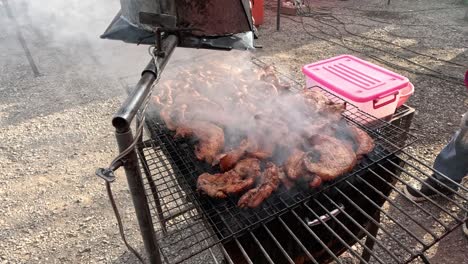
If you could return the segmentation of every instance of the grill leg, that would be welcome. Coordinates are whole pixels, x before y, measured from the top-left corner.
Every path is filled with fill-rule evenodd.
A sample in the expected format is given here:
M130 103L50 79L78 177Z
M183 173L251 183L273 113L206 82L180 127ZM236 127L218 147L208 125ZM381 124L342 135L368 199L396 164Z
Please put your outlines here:
M362 259L366 261L365 262L361 261L360 264L362 264L366 263L370 260L371 254L371 252L375 243L375 239L371 237L367 236L366 240L365 245L369 250L368 251L365 247L362 254ZM370 234L374 237L376 237L378 232L379 228L377 224L371 221L367 229ZM378 223L380 223L380 210L373 215L373 217L377 222Z
M159 251L159 247L156 239L154 227L152 223L150 212L144 189L141 172L139 168L138 159L136 151L134 149L126 156L125 160L124 167L129 188L131 194L141 233L145 247L150 263L155 264L160 264L162 263ZM116 137L120 152L122 152L130 146L133 140L133 136L130 127L123 132L116 132Z

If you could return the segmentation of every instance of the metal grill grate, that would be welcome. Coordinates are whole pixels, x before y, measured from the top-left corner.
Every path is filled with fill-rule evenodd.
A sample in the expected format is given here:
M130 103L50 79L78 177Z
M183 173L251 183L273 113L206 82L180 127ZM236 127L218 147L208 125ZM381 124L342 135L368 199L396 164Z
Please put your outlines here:
M231 263L325 263L333 260L338 263L343 263L343 257L337 257L346 249L348 256L366 263L369 256L372 263L407 263L419 257L424 258L423 252L467 220L464 214L467 210L462 206L468 199L468 189L460 185L460 191L453 196L430 200L423 205L411 201L401 190L404 186L423 181L427 177L435 172L428 166L404 152L386 158L357 177L332 186L328 190L302 201L285 211L240 232L235 236L221 237L208 213L204 208L201 200L191 190L185 178L179 176L182 170L162 154L168 146L155 147L155 141L148 141L143 144L142 150L148 162L146 168L159 178L154 181L146 181L147 190L155 223L159 226L158 238L163 255L167 263L177 263L190 258L204 258L212 263L225 258ZM157 188L162 209L160 218L153 197L155 189ZM306 222L317 218L319 225L309 226ZM223 216L225 221L234 216L228 210ZM322 215L328 216L328 221L320 217ZM222 247L212 247L221 243Z
M368 177L360 177L358 181L345 183L351 188L346 191L342 191L337 187L333 187L340 195L333 197L325 193L311 199L313 206L303 203L300 207L292 209L290 213L285 214L263 226L263 232L268 234L270 240L275 239L286 245L295 242L299 247L299 254L292 255L288 253L284 254L296 263L306 261L310 263L326 263L333 260L338 263L342 263L345 259L337 257L344 250L348 250L347 254L355 260L367 263L369 256L372 263L407 263L419 257L426 261L424 252L461 224L467 220L464 214L467 210L463 206L463 202L467 202L468 196L467 188L460 186L461 190L451 198L445 196L436 200L432 199L424 204L417 204L406 197L400 189L412 180L420 180L435 172L427 166L409 155L403 153L394 159L388 159L373 169L369 169ZM320 209L324 210L331 220L327 221L320 221L322 227L309 227L304 220L304 212L312 215L318 218ZM276 254L277 250L270 250L270 258L281 260L277 263L293 263ZM336 217L327 206L327 202L337 207L340 214ZM389 198L386 192L376 191L384 186L388 191L395 191ZM372 184L372 180L380 179L383 186L377 187ZM374 207L364 207L358 202L363 199ZM259 247L246 246L249 234L245 234L244 248L257 248ZM343 209L338 205L347 201L348 205ZM387 202L384 208L380 208L381 201ZM360 240L363 234L367 235L367 240ZM255 256L251 250L250 259ZM364 255L360 255L362 251L367 251ZM375 248L371 249L375 242ZM376 235L377 227L379 231Z
M199 174L206 171L213 172L211 167L197 161L193 154L193 145L188 141L174 141L170 131L148 113L147 125L152 139L139 144L137 149L144 178L144 186L162 257L165 263L195 262L206 263L368 263L407 263L419 258L427 264L425 255L428 249L465 221L467 210L464 206L468 199L468 188L459 185L460 191L452 196L432 199L422 205L411 201L402 190L406 185L423 184L424 179L437 172L401 149L416 140L404 130L408 132L414 110L405 107L398 109L391 121L395 126L369 116L350 106L344 115L347 121L364 129L375 139L377 146L353 171L333 182L329 182L320 190L296 190L289 192L280 190L259 208L252 210L240 210L236 205L236 199L218 201L196 194L195 181ZM146 245L155 245L148 236L142 235ZM333 101L340 100L330 95Z
M187 140L173 140L172 135L157 118L148 119L147 123L152 139L141 146L139 151L145 175L146 190L154 219L154 223L159 223L159 237L161 250L167 262L172 263L181 262L222 242L229 248L236 248L240 255L251 258L242 245L242 237L249 236L248 241L256 241L256 247L268 256L267 251L280 252L282 256L291 254L321 262L332 260L342 251L348 249L357 242L365 235L369 235L368 226L378 222L376 215L392 190L395 179L403 167L395 154L403 147L415 141L415 137L407 133L402 129L372 117L350 106L344 114L347 121L364 129L375 139L376 147L352 172L324 185L320 190L303 190L287 191L281 188L259 208L247 210L238 209L236 199L216 200L196 194L195 188L198 175L206 171L214 172L212 168L196 160L193 154L193 145ZM300 234L310 234L306 241L316 241L320 247L313 250L315 256L300 244L301 239L294 236L294 232L304 227L305 219L315 219L319 215L325 215L334 210L341 211L341 217L347 217L346 225L330 216L330 221L335 221L332 227L325 226L327 230L319 232L329 237L323 239L306 228ZM281 226L291 226L284 218L291 214L296 218L302 218L302 225L277 238L273 235L276 229L289 230ZM383 246L383 250L395 260L401 261L412 258L418 253L428 247L416 239L412 245L421 243L422 247L414 252L405 247L410 254L402 258L396 257ZM288 236L293 238L291 242L299 248L285 250L281 244ZM353 210L337 208L336 197L340 197ZM262 238L266 234L271 234L269 245L262 245L258 237ZM267 226L279 221L280 227L269 230ZM227 256L233 255L222 248L216 252ZM404 226L394 221L402 230L411 234ZM335 250L328 247L330 241L334 241ZM329 94L333 101L342 100ZM217 255L211 250L209 256L213 257ZM262 261L268 262L268 257L263 257ZM306 254L299 254L302 249ZM257 234L262 229L267 230ZM340 227L342 231L336 232Z

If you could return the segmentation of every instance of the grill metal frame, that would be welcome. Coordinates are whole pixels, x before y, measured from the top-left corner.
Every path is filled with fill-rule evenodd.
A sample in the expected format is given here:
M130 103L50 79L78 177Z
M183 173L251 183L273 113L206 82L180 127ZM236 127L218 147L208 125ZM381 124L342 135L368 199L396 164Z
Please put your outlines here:
M192 199L198 200L195 203L204 208L207 218L211 220L211 224L216 228L223 241L255 225L260 221L266 221L273 216L282 213L315 195L319 192L338 184L372 166L400 150L402 138L408 138L406 146L415 141L415 137L396 127L377 119L351 106L343 114L349 122L358 125L372 136L376 143L375 150L358 164L352 172L340 177L336 181L325 183L323 189L319 191L295 191L282 188L275 192L274 198L279 197L279 199L269 199L258 209L242 210L237 207L237 198L217 200L207 197L196 195L195 190L197 176L204 172L218 172L210 166L197 160L194 155L192 140L174 140L172 131L167 130L161 121L155 117L147 118L147 124L152 138L156 140L156 145L165 146L164 152L171 161L170 166L185 170L181 172L175 172L178 182L185 188L190 186ZM221 218L225 215L230 215L230 219L237 219L228 224ZM329 98L336 102L343 101L329 93ZM364 121L367 125L360 125Z
M402 134L394 140L390 140L395 131L408 131L414 110L410 109L404 111L399 109L391 122L394 126L380 120L363 128L382 141L386 148L394 149L354 173L372 175L388 188L388 194L378 189L374 190L381 201L374 200L365 193L361 193L362 197L376 208L375 213L368 212L353 202L347 192L337 191L366 221L361 223L324 191L302 200L284 210L228 236L219 237L219 232L191 190L191 186L177 175L192 174L191 168L198 167L187 165L181 148L170 146L170 133L157 133L152 120L145 122L152 138L143 142L141 137L135 150L139 157L128 155L124 165L132 194L144 243L151 263L177 263L194 260L215 263L254 263L249 247L255 247L256 254L261 255L264 263L320 263L332 260L338 263L343 263L340 255L345 252L362 263L374 262L385 263L387 258L399 263L408 263L417 258L429 263L424 252L467 220L460 215L468 211L462 204L468 202L468 189L459 184L460 191L453 198L442 195L443 199L428 199L427 204L418 204L410 200L402 191L401 187L412 185L414 181L422 183L425 178L436 172L429 166L403 150L407 133ZM318 256L308 248L311 240L305 241L301 240L297 230L291 229L291 218L304 229L315 244L321 246L322 256ZM334 241L326 240L312 227L308 227L303 210L320 223L319 228L325 229ZM339 178L341 182L356 192L362 191L354 182L347 181L347 176ZM267 249L272 245L276 246L277 251L284 256L284 261L278 261ZM359 232L354 232L347 227L343 219L352 223ZM116 137L123 137L130 144L131 132L128 136L119 131ZM278 226L288 235L289 239L277 234ZM300 255L290 255L292 243L295 251L302 251ZM400 203L405 203L413 209L405 212ZM373 189L366 178L359 183ZM336 226L344 228L344 232L335 232ZM447 218L441 220L436 216L443 213ZM328 186L329 189L338 188L336 183ZM349 121L361 125L354 119L349 117ZM390 250L385 246L390 243L394 249ZM265 238L260 235L266 236L269 244L265 244ZM314 201L314 207L306 203ZM413 240L404 240L409 236ZM332 212L339 211L339 216ZM333 205L330 209L326 203ZM406 226L407 221L412 225Z
M150 194L154 197L154 190L161 184L168 185L168 182L160 183L155 182L151 175L162 170L166 172L168 167L172 168L175 180L188 197L188 201L195 206L203 209L202 215L214 229L215 233L219 236L215 241L226 241L250 228L255 228L261 222L269 221L273 217L284 213L326 190L347 181L347 179L357 176L367 169L372 167L391 155L401 150L403 139L409 137L407 144L413 143L417 139L401 129L358 110L352 106L348 106L344 115L348 122L359 126L370 134L376 142L376 148L369 156L361 161L350 174L339 177L336 181L323 184L327 186L319 191L306 192L302 191L295 192L284 189L276 192L273 198L279 197L279 199L269 199L261 205L261 209L240 210L237 206L237 199L226 199L218 201L208 197L197 195L195 190L197 176L206 171L215 172L210 166L198 161L193 154L193 144L188 140L174 140L172 131L167 130L164 124L155 116L150 114L151 118L147 117L147 126L153 142L149 144L154 148L161 145L162 154L157 157L151 152L140 151L140 157L147 160L143 166L147 175L148 184L153 184ZM170 236L169 240L184 244L188 247L194 248L204 244L208 247L213 244L203 242L215 237L206 237L195 240L191 240L196 233L184 232L184 228L177 228L177 230L164 234L166 238ZM159 197L160 201L164 201L161 207L156 206L156 210L162 218L162 229L172 228L171 224L167 225L162 211L170 211L167 207L175 206L174 210L179 212L185 210L177 197L171 193ZM190 219L181 217L181 213L177 213L176 220L175 226L188 223ZM339 98L328 93L329 98L335 102L344 102ZM164 165L158 162L163 155L169 161ZM171 184L172 189L176 186L175 182ZM162 242L162 251L164 252L165 246ZM178 257L184 256L179 251ZM197 221L192 225L198 225Z
M445 201L429 199L428 205L422 205L411 201L401 190L401 186L411 185L410 178L420 182L426 177L435 172L431 167L423 163L403 150L395 154L385 157L381 162L366 168L368 174L386 185L388 193L382 191L369 182L370 177L364 178L358 183L373 189L381 201L377 202L361 191L356 182L344 180L345 185L361 195L377 209L373 213L367 212L353 202L349 195L338 188L338 192L342 197L353 205L352 209L360 212L367 221L360 224L346 209L342 209L326 192L313 196L314 206L303 201L286 212L283 212L229 237L218 237L219 232L211 222L196 199L186 199L191 186L176 178L177 173L189 172L184 166L174 165L179 161L171 161L172 157L184 157L177 148L169 150L166 142L153 139L142 143L139 152L143 168L147 172L145 182L148 198L157 232L161 252L167 263L178 263L202 256L217 264L223 258L229 263L260 263L252 255L251 248L255 246L255 251L262 255L263 263L276 263L277 258L270 256L271 244L276 245L277 251L284 255L284 260L277 263L297 263L302 259L309 259L303 263L321 263L333 260L338 263L343 262L338 256L345 251L362 263L372 262L385 263L385 258L390 257L395 263L407 263L417 258L427 261L424 252L460 225L467 220L452 212L467 212L462 203L468 200L468 188L461 186L454 199L443 195ZM322 258L318 258L310 251L290 224L291 218L295 219L323 249ZM335 241L333 245L342 245L339 249L331 249L329 244L307 225L306 221L302 216L304 208L320 222L321 228L326 229ZM391 121L395 124L409 124L414 110L409 109L400 113ZM288 250L284 244L285 240L296 243L298 248L304 252L301 256L289 256ZM388 240L404 253L395 253L382 243L382 239ZM430 224L422 223L415 215L422 214L433 220ZM160 211L155 203L154 188L158 189L159 198L162 202ZM354 223L359 232L353 232L344 224L345 220ZM340 211L340 215L335 216L325 202L331 203ZM445 213L452 221L448 223L437 218L438 213ZM408 212L402 209L400 202L408 203L415 212ZM286 240L284 236L278 237L277 230L282 227L290 237ZM413 224L413 229L400 223L401 216ZM155 169L160 170L155 181L151 175ZM335 232L336 226L341 226L345 232ZM319 217L324 213L330 220L326 221ZM270 241L270 245L265 245L265 236ZM386 211L381 207L384 202L388 207ZM391 223L393 227L387 228L385 223ZM323 211L318 214L317 206ZM396 198L390 193L399 194ZM406 240L401 240L402 237L410 237ZM337 188L335 184L329 188ZM180 205L186 206L180 210ZM185 255L184 250L189 253Z

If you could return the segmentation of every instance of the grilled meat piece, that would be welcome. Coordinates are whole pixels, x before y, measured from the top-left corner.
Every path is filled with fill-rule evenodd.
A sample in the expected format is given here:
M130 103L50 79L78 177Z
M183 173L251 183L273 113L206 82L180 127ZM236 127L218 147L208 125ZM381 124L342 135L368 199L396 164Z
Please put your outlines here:
M305 100L312 106L321 107L325 105L330 105L331 101L323 94L324 93L317 90L306 88L302 91L302 95Z
M336 112L341 114L341 113L345 111L345 104L331 101L324 93L319 90L315 90L306 88L302 91L302 95L305 99L309 106L316 107L317 110L322 110L325 112Z
M341 138L345 133L347 138L351 138L346 121L342 117L341 115L332 114L331 116L322 116L318 117L312 122L304 126L302 134L306 139L308 139L317 135L326 135Z
M226 153L224 153L218 156L216 160L214 161L215 165L219 163L221 171L225 171L229 170L234 167L237 162L243 157L250 145L250 143L248 139L243 139L238 147L238 148L232 150Z
M273 151L260 150L256 150L256 151L246 153L248 157L255 158L262 160L269 158L273 155Z
M346 108L346 107L345 103L334 103L327 105L327 107L326 108L328 112L341 115L341 114L345 112Z
M272 156L274 151L275 145L269 142L262 139L258 135L254 135L246 139L242 140L240 146L236 149L230 152L234 154L242 152L242 155L247 157L260 159L260 160L268 158Z
M278 142L277 143L279 146L288 149L301 148L303 145L304 147L305 139L300 133L297 133L293 131L291 131L286 137Z
M172 91L171 86L171 82L167 82L161 83L160 88L156 94L152 96L152 100L157 106L161 108L165 106L167 106L173 104Z
M349 130L351 133L353 140L353 147L359 160L362 156L367 154L371 152L374 148L375 146L374 141L366 132L359 128L355 126L349 126Z
M288 138L289 129L286 123L278 119L273 117L267 113L268 114L263 113L254 115L255 123L255 132L252 133L252 139L253 143L256 143L255 147L249 148L248 153L251 156L258 157L256 158L264 159L272 156L279 142L281 142Z
M298 149L294 149L292 153L288 158L285 163L284 168L287 175L291 180L298 180L306 171L304 166L303 161L305 154L304 152Z
M248 158L240 161L236 164L233 170L240 175L244 177L251 177L255 179L256 178L260 176L261 172L260 162L258 159L252 158Z
M171 83L170 82L166 82L166 83L162 85L163 96L162 97L163 101L167 104L165 105L169 105L173 104L173 100L172 93Z
M312 188L316 188L320 187L321 183L322 185L322 180L319 176L313 175L312 180L309 181L309 187Z
M241 197L238 202L238 206L241 208L249 207L247 208L256 208L275 191L276 191L279 185L279 169L274 163L267 163L265 171L261 175L260 182L258 186L248 191L243 195Z
M160 116L163 121L168 129L173 131L174 130L178 127L177 126L174 121L173 122L170 112L171 114L171 107L167 107L162 108L160 112ZM159 100L159 98L157 96L155 99Z
M175 97L174 102L174 107L181 105L187 106L184 112L184 119L188 121L204 121L211 122L217 125L221 126L225 126L232 123L231 116L226 113L221 105L202 96L193 96L189 94L183 94Z
M162 119L168 128L176 131L176 137L189 137L198 140L195 150L197 158L215 165L219 164L222 173L200 175L198 182L198 189L213 197L221 198L247 191L256 181L258 186L244 194L237 204L241 207L257 208L278 186L280 180L287 188L291 188L296 184L306 184L311 188L318 188L321 184L351 170L359 158L374 149L374 142L365 132L355 127L347 125L343 117L345 104L332 102L321 89L305 89L299 93L288 93L287 86L283 85L272 67L253 71L249 69L232 67L232 63L214 62L209 65L203 65L182 69L173 80L163 83L153 96L153 101L158 107ZM284 167L275 169L274 165L269 163L268 168L261 172L260 161L269 158ZM226 72L233 78L226 81ZM291 152L289 157L280 154ZM220 154L223 149L225 153Z
M262 69L262 73L260 73L259 78L260 80L273 84L279 92L288 91L290 88L290 86L281 82L278 77L277 77L275 68L272 66L267 66Z
M255 178L242 176L234 170L230 170L230 171L223 173L214 174L204 173L198 177L197 182L197 189L211 197L220 199L225 198L229 195L240 193L251 187L255 184Z
M328 119L324 118L319 118L304 126L304 127L302 135L306 138L309 138L319 134L325 134L330 135L333 133L332 128L332 121Z
M224 131L219 127L211 123L202 121L195 121L189 123L186 125L177 127L175 138L193 136L198 139L199 142L195 148L195 152L196 156L199 160L203 160L210 164L211 164L216 157L222 150L224 146Z
M161 96L157 95L153 95L155 96L152 96L151 100L153 103L154 104L161 109L162 108L165 106L165 103L162 101Z
M261 138L260 135L255 135L254 138L249 140L250 144L247 150L246 151L246 156L251 157L257 158L261 160L266 159L272 156L274 151L276 147L276 143L271 141L269 138Z
M247 156L256 158L261 159L261 160L266 159L272 156L274 151L275 151L276 145L275 143L270 141L268 139L264 140L260 140L259 144L252 145L252 146L248 148L246 152Z
M280 168L279 174L279 178L282 183L286 188L288 190L292 188L294 186L295 182L290 179L287 175L283 168Z
M258 98L256 99L265 98L270 98L276 96L279 94L277 89L275 85L272 83L261 81L253 81L249 83L249 85L253 91L253 92L252 96Z
M303 160L308 171L318 176L324 181L330 181L343 174L352 170L357 161L355 153L348 144L343 144L343 142L333 137L325 135L318 135L311 138L312 147L311 151L307 152Z
M306 89L301 93L304 98L305 102L308 107L308 111L310 111L313 117L314 116L312 113L318 114L320 118L325 118L331 122L338 121L342 118L342 114L345 110L346 106L344 102L334 102L324 95L324 93L318 90Z
M195 154L198 159L206 161L207 163L211 163L219 152L223 149L224 141L224 135L222 130L218 127L214 128L200 133L197 137L200 138L200 142L198 144L195 148Z

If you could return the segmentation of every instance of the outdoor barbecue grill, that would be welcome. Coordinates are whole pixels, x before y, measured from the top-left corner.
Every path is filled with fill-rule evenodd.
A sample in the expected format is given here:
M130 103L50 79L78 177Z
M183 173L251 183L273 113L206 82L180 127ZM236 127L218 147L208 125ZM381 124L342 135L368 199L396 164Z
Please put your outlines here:
M176 263L198 261L214 263L328 263L332 261L343 263L342 253L362 263L387 263L388 259L396 263L407 263L417 259L429 263L424 252L464 222L465 203L468 199L468 189L460 184L460 191L453 196L430 200L425 204L417 204L405 196L401 189L412 181L422 183L425 178L437 172L414 156L405 148L416 141L416 137L408 132L414 110L406 106L399 108L390 123L377 119L350 106L343 115L346 121L364 129L374 140L377 146L351 172L325 184L317 190L294 189L288 191L281 188L258 208L245 210L238 208L236 198L217 200L199 194L196 190L196 178L203 172L217 172L212 168L197 160L193 153L194 143L189 140L175 139L148 102L152 89L158 89L157 82L175 46L186 42L181 40L180 30L169 30L155 30L152 35L157 44L152 54L153 58L144 71L140 80L113 119L117 140L121 153L107 169L98 169L97 174L107 181L108 190L111 195L109 183L116 179L112 171L124 166L146 252L150 263ZM160 16L150 16L149 20L162 22ZM132 121L136 121L135 138L131 129ZM330 100L337 102L342 100L328 93ZM143 126L147 129L148 139L143 140ZM255 59L253 63L261 67L263 63ZM292 84L296 82L283 76ZM402 204L412 209L404 210ZM188 38L199 38L192 35Z
M400 189L411 179L420 181L434 172L431 168L401 149L404 136L408 137L406 145L416 139L402 129L382 121L374 124L374 135L378 145L387 147L376 150L352 172L329 184L319 191L312 193L280 191L257 209L245 211L238 208L233 200L215 201L211 198L198 195L195 191L196 177L207 169L193 156L190 143L173 140L172 135L158 119L146 121L152 139L142 142L138 150L144 176L145 192L148 198L162 256L167 263L177 263L201 256L212 259L214 264L226 258L229 263L327 263L331 261L341 262L338 256L345 251L364 263L369 261L385 263L383 255L387 255L396 263L407 263L418 257L425 261L424 251L462 223L463 202L466 198L467 188L461 187L462 191L454 197L441 200L430 200L430 206L423 206L409 200ZM396 117L393 122L408 123L413 110L403 106L401 115L410 113L403 118ZM401 208L402 203L411 204L413 211L407 212ZM387 239L394 247L388 249L381 243ZM360 112L354 118L373 118ZM440 214L446 214L451 220L439 220ZM403 226L402 220L411 222L411 226ZM388 208L382 208L385 201Z
M408 132L414 110L406 106L399 108L389 124L350 107L344 114L347 120L366 130L376 140L377 148L350 173L314 192L280 190L258 209L242 210L236 206L236 200L216 201L209 197L201 196L195 190L197 176L206 171L213 172L211 167L197 160L193 153L193 142L173 139L173 134L157 116L150 105L147 110L146 126L150 139L140 142L137 147L144 188L155 233L155 240L146 243L158 243L162 258L167 263L189 262L195 258L211 259L215 263L227 259L229 263L327 263L331 261L341 262L339 257L344 251L364 263L369 261L383 263L390 257L396 263L409 262L419 257L425 260L424 251L462 223L463 202L468 192L465 187L452 199L430 201L430 206L417 204L408 199L401 190L401 186L407 185L409 180L420 181L433 173L432 169L402 149L417 139ZM409 212L402 209L402 203L415 208ZM446 214L452 221L439 220L440 214ZM383 244L384 240L394 246L390 250ZM330 98L336 102L342 100L329 94ZM408 227L402 223L411 222Z

